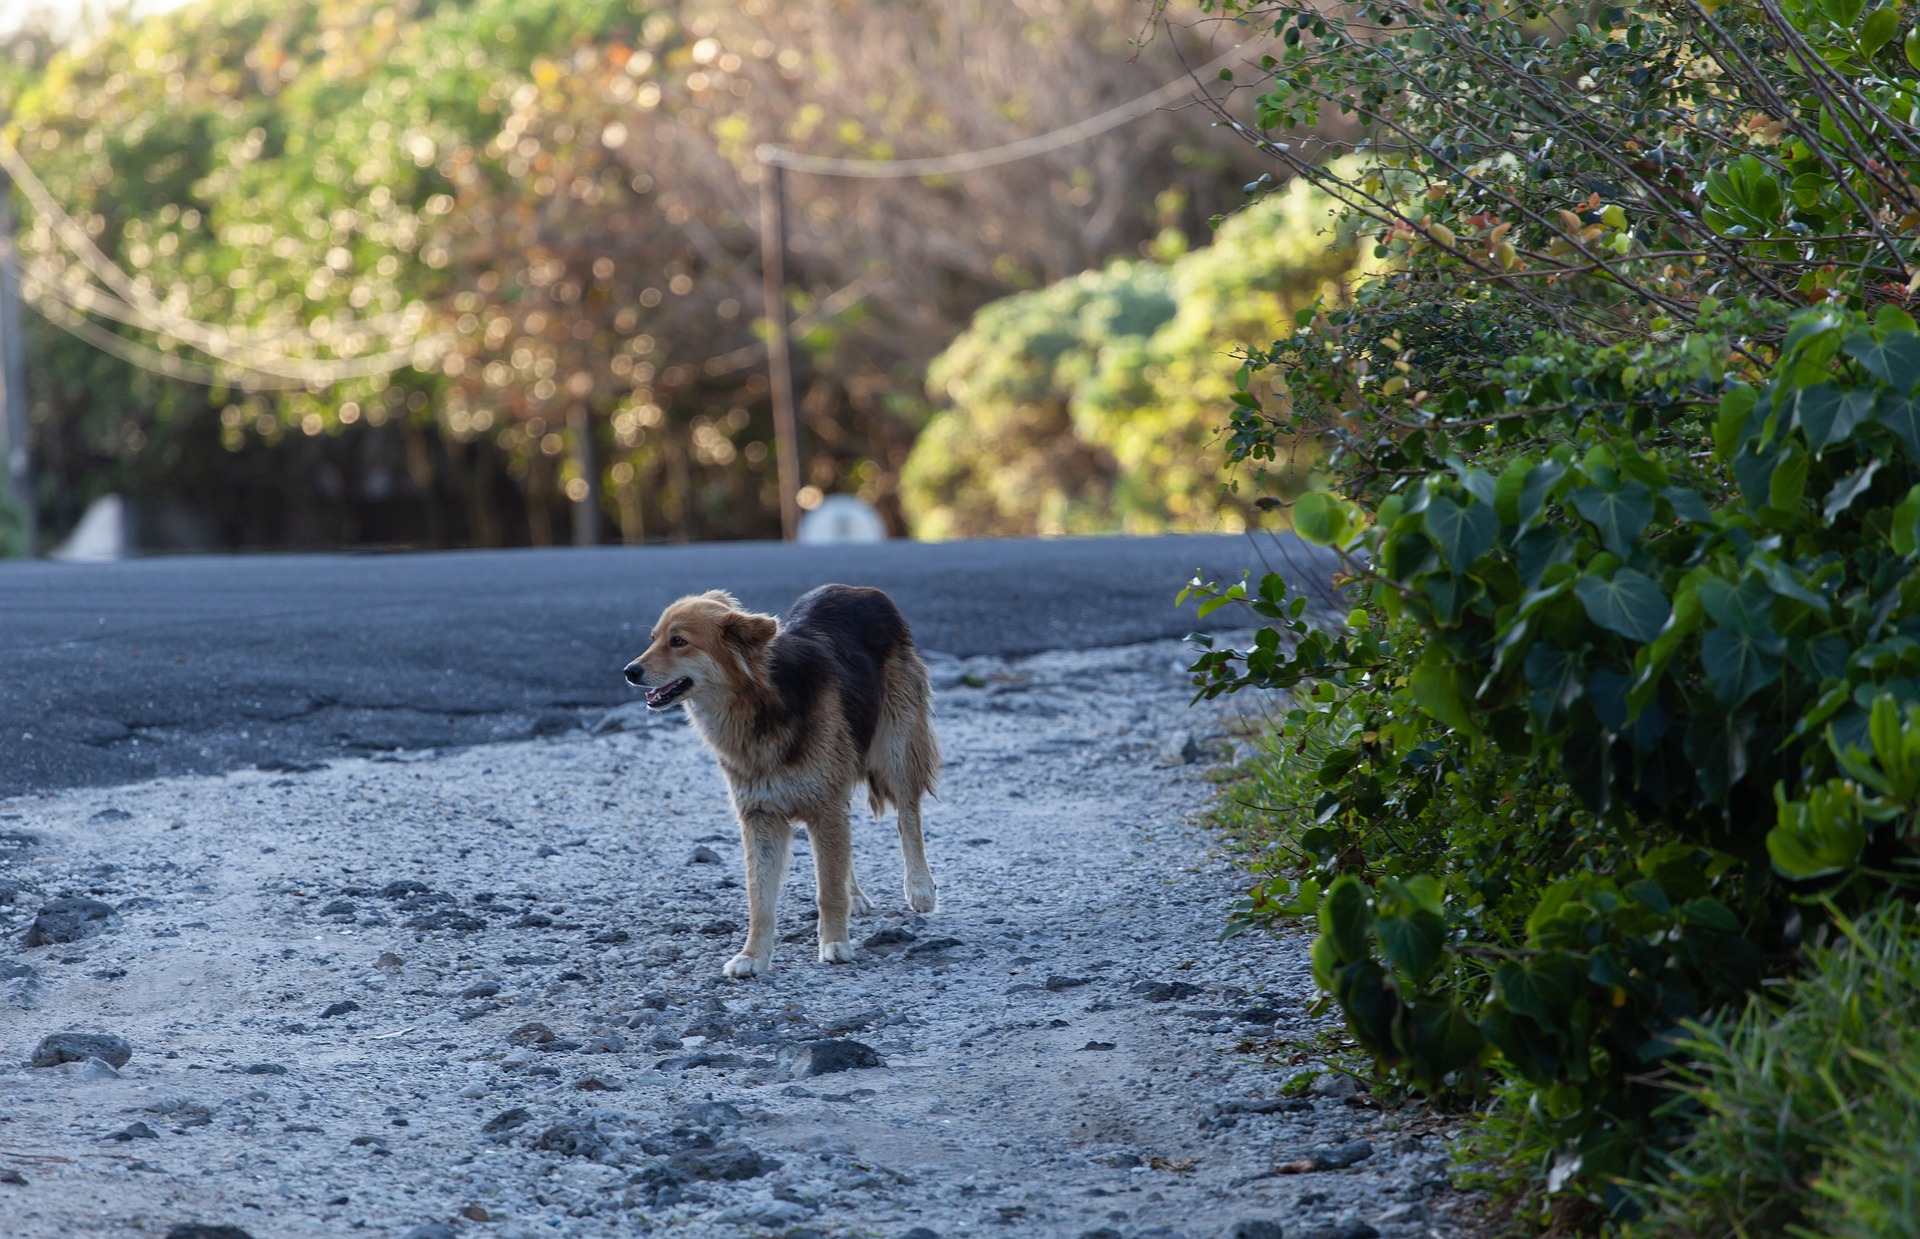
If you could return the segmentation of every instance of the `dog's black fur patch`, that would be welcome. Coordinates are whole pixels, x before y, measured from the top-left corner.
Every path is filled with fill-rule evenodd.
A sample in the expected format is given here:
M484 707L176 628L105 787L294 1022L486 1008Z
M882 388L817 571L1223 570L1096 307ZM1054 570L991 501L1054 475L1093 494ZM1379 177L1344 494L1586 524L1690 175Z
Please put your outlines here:
M766 712L757 722L762 735L788 721L800 723L786 759L790 764L801 759L808 720L820 695L831 684L839 687L842 710L857 749L864 754L876 732L884 686L883 673L887 660L898 651L912 647L909 627L894 602L879 589L834 584L818 587L799 598L789 610L770 648L770 675L785 716L779 719Z

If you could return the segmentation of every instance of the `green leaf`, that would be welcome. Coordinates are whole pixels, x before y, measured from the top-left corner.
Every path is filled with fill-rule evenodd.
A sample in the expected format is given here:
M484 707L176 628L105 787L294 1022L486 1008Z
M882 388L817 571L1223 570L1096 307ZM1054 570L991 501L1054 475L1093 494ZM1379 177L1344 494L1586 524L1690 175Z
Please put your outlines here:
M1716 454L1723 461L1731 460L1739 451L1753 431L1752 414L1757 402L1758 390L1751 385L1741 384L1727 391L1721 398L1715 422L1714 435Z
M1658 637L1670 614L1669 603L1656 582L1646 575L1630 568L1621 568L1608 580L1591 573L1580 576L1574 587L1589 617L1596 625L1644 644Z
M1810 458L1797 442L1790 442L1779 458L1769 480L1767 506L1778 511L1792 511L1798 508L1803 497L1810 466Z
M1474 722L1462 698L1455 680L1456 671L1450 666L1431 660L1418 665L1409 676L1409 689L1416 705L1426 713L1444 725L1466 733L1475 732Z
M1920 381L1920 337L1905 331L1893 331L1881 339L1865 327L1856 329L1848 335L1842 346L1843 353L1859 362L1864 369L1902 395L1909 394Z
M1861 52L1868 57L1872 56L1893 39L1898 31L1899 17L1897 8L1890 3L1869 14L1862 26L1859 39Z
M1464 573L1493 546L1499 530L1499 519L1492 507L1475 499L1463 506L1445 496L1434 498L1423 515L1423 528L1439 549L1447 565L1455 571Z
M1574 1005L1584 987L1583 970L1576 960L1562 953L1548 953L1527 963L1505 962L1496 969L1495 983L1509 1010L1532 1020L1548 1031L1564 1028L1572 1017Z
M1796 400L1796 419L1808 444L1816 453L1849 437L1859 425L1870 418L1878 389L1870 386L1842 391L1829 382L1801 389Z
M1433 1086L1447 1075L1470 1067L1478 1060L1485 1046L1484 1034L1456 1002L1425 1000L1411 1004L1405 1022L1405 1030L1398 1040L1401 1048L1411 1059L1417 1073Z
M1889 532L1889 540L1896 553L1910 558L1920 550L1920 485L1915 485L1893 510Z
M1354 506L1340 497L1322 491L1312 491L1298 497L1292 509L1293 530L1305 541L1322 546L1344 546L1354 529Z
M1862 468L1848 475L1835 484L1826 497L1823 506L1823 518L1829 526L1854 503L1856 499L1868 489L1874 476L1882 466L1881 460L1871 460Z
M1368 888L1351 874L1342 874L1328 890L1318 912L1319 925L1323 935L1332 943L1339 962L1359 961L1370 957L1369 938L1372 922Z
M1785 641L1778 634L1746 632L1715 626L1704 635L1701 647L1701 664L1716 698L1729 709L1733 709L1778 678Z
M1440 961L1446 937L1445 923L1439 915L1426 909L1417 909L1412 912L1378 917L1373 924L1379 941L1382 955L1391 966L1416 984L1424 983Z
M1910 462L1920 463L1920 403L1912 397L1883 392L1875 407L1874 419L1893 432L1905 447Z
M1626 558L1631 554L1634 542L1654 516L1654 506L1649 488L1637 481L1628 481L1611 491L1593 485L1575 491L1571 497L1576 510L1599 529L1603 544L1616 555Z

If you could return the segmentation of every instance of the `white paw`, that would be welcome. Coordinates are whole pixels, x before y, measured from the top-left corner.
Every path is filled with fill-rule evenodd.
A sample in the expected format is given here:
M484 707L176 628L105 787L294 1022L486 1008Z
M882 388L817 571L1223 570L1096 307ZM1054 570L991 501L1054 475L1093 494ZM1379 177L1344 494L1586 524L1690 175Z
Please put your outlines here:
M852 892L850 898L850 912L855 915L863 915L873 911L874 905L868 897L856 887Z
M769 974L772 970L771 958L759 958L746 953L740 953L727 962L723 970L724 975L731 978L749 978L759 975Z
M935 884L929 879L923 882L909 882L906 888L907 902L913 911L924 913L933 913L937 907L937 893Z
M836 963L849 963L853 961L854 951L850 941L843 940L831 942L822 941L819 945L819 958L821 962Z

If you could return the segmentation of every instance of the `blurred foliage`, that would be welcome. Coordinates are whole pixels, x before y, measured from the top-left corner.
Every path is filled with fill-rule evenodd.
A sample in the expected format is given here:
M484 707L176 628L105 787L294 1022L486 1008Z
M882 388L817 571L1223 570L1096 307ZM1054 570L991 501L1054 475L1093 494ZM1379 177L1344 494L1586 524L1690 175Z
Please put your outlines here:
M319 359L359 357L416 339L412 363L384 376L280 392L234 371L208 389L152 374L37 324L31 350L43 521L66 527L91 495L109 489L180 499L220 542L400 540L491 543L553 540L569 499L598 494L604 524L627 538L763 535L777 527L759 316L756 143L774 141L812 152L881 159L992 145L1086 116L1181 71L1182 40L1132 45L1138 15L1125 0L1006 7L976 2L641 0L208 0L146 21L116 20L63 48L21 36L8 135L90 237L175 316L231 326L247 347ZM823 491L857 490L901 523L893 482L922 417L922 368L982 303L1139 249L1159 227L1150 186L1185 185L1184 228L1229 205L1249 158L1201 116L1166 113L1011 170L879 184L789 176L793 304L807 328L800 357L806 481ZM22 239L47 285L73 278L47 221L30 215ZM166 337L115 326L126 339L186 358L192 353Z
M1259 89L1264 124L1292 131L1339 112L1360 126L1356 166L1342 142L1249 140L1341 202L1385 268L1342 302L1304 309L1291 336L1249 348L1229 444L1232 457L1256 461L1319 429L1328 483L1292 503L1294 530L1341 553L1354 607L1344 624L1317 622L1283 578L1196 586L1205 613L1242 602L1266 625L1245 648L1209 650L1194 667L1204 694L1278 688L1291 697L1255 785L1272 850L1241 917L1313 916L1315 978L1387 1077L1484 1107L1475 1148L1525 1229L1788 1235L1849 1184L1887 1191L1902 1141L1861 1142L1858 1164L1815 1186L1820 1157L1750 1161L1744 1143L1772 1121L1783 1144L1829 1140L1814 1106L1866 1107L1872 1079L1897 1088L1898 1072L1864 1059L1817 1090L1730 1101L1687 1084L1740 1070L1712 1039L1738 1037L1740 1058L1812 1063L1792 1020L1829 1021L1819 977L1786 991L1815 947L1913 898L1920 839L1920 332L1906 308L1920 283L1920 154L1910 123L1920 96L1920 40L1896 6L1840 1L1509 8L1380 0L1334 14L1307 5L1224 6L1280 38ZM1739 1020L1771 988L1813 1009ZM1862 1233L1910 1233L1885 1209L1854 1215ZM1758 1173L1776 1189L1763 1208L1727 1186Z
M1169 218L1150 259L1124 261L988 305L928 370L929 392L951 406L935 415L916 444L902 484L918 537L941 538L1020 533L1068 534L1245 528L1257 490L1290 494L1301 486L1315 456L1311 438L1295 437L1277 461L1263 463L1246 495L1223 466L1222 433L1241 363L1229 343L1271 333L1303 306L1338 300L1359 259L1357 240L1333 227L1333 201L1302 180L1223 221L1207 247L1190 250L1175 226L1176 202L1162 203Z

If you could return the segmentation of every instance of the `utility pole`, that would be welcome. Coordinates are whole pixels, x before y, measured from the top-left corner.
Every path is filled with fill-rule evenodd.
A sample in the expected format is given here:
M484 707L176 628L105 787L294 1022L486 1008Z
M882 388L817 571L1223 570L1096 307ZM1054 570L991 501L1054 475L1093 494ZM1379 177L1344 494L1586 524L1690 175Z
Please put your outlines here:
M594 422L590 403L583 398L577 400L569 411L570 432L576 466L581 479L585 481L585 492L572 503L573 543L577 546L591 546L597 544L600 511L599 479L593 441Z
M24 554L37 555L37 529L28 440L28 403L19 296L19 266L15 247L11 178L0 170L0 449L3 453L5 488L19 509L22 522Z
M771 147L760 149L761 195L761 239L764 311L768 326L768 360L781 504L782 534L788 542L797 539L800 514L798 499L800 469L797 436L796 405L786 295L788 239L785 223L784 169L769 158Z

